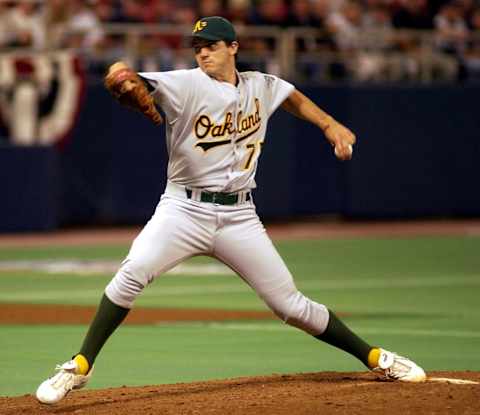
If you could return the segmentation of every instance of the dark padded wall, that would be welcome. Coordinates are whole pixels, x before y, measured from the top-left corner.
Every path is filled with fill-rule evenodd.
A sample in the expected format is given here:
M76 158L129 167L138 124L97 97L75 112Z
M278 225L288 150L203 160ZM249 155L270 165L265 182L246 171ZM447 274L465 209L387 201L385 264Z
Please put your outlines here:
M341 163L334 158L332 149L317 128L280 110L271 119L257 177L258 189L255 193L255 201L260 215L266 218L289 218L305 215L338 214L353 218L390 218L480 216L480 193L477 188L480 177L480 119L477 108L480 86L460 87L350 87L301 88L323 108L354 130L358 137L353 161ZM61 151L51 148L0 148L0 172L4 184L3 200L0 209L0 231L52 229L61 225L111 223L144 223L152 213L165 185L167 157L164 141L164 127L154 127L142 115L128 111L116 104L99 84L89 88L86 101L71 140Z
M34 231L54 229L59 225L59 215L58 208L60 204L60 197L59 192L61 187L62 177L60 170L59 157L57 149L48 147L22 148L1 146L0 151L0 174L2 185L2 193L0 207L0 231L4 232L23 231Z

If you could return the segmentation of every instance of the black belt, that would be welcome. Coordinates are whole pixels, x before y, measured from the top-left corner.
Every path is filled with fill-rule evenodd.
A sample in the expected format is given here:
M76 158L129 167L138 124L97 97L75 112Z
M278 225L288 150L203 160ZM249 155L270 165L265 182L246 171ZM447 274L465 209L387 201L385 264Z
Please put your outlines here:
M239 199L239 194L237 193L208 192L203 192L203 190L200 194L200 202L214 203L224 205L233 205L238 203ZM187 198L191 199L193 193L191 189L185 188ZM251 198L251 193L247 192L245 199L245 201L249 201Z

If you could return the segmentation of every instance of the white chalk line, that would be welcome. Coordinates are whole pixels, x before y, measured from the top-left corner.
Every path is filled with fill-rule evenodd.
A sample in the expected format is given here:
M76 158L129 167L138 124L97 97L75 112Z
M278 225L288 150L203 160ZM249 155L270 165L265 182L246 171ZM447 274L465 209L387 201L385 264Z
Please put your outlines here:
M104 274L112 274L116 272L120 266L120 261L116 260L89 260L63 259L61 260L28 260L6 261L0 261L0 271L25 271L44 272L48 274L72 274L81 275ZM183 263L178 265L171 270L166 274L177 275L234 275L233 271L223 264L219 263L197 264L187 264Z
M449 384L460 385L477 385L480 383L478 382L466 379L451 378L441 377L427 377L426 382L432 382ZM346 388L351 387L368 386L372 386L372 382L358 382L360 383L341 385L336 385L336 388ZM378 385L375 386L378 387Z
M479 382L463 379L452 378L436 377L430 378L432 377L427 377L427 382L447 383L447 384L468 385L474 385L479 384Z
M451 378L441 377L427 377L426 382L431 382L448 384L459 385L477 385L480 383L478 382L466 379ZM344 388L364 386L372 386L372 382L359 382L352 384L336 385L335 388ZM378 384L375 384L375 387L378 387Z
M480 383L478 382L466 379L451 378L441 377L427 377L426 382L431 382L448 384L459 385L477 385ZM346 388L351 387L368 386L372 386L372 382L358 382L358 383L342 385L336 385L336 388ZM378 384L375 385L378 387Z

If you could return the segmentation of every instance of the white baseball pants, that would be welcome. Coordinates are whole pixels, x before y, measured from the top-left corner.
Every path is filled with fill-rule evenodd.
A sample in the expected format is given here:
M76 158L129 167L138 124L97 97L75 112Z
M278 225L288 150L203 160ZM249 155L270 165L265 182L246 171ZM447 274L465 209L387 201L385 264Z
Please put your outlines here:
M105 293L112 302L124 308L131 308L136 297L155 277L167 271L186 259L198 255L205 255L214 257L227 265L249 284L278 317L288 324L299 328L312 335L318 335L324 332L328 324L329 314L326 307L311 300L298 291L290 273L271 241L258 217L252 200L246 202L228 206L211 203L200 202L187 198L184 187L169 182L154 214L133 242L130 250L121 267L106 288Z

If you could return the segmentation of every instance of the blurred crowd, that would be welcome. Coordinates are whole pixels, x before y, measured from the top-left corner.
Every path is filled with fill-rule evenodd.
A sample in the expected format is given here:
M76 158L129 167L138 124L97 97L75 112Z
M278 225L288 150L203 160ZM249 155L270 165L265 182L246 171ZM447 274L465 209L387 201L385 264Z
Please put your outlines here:
M28 47L39 50L66 48L73 48L91 57L100 56L106 60L122 55L125 44L123 37L105 31L105 24L116 23L191 25L201 16L220 15L227 17L240 27L246 25L321 29L323 34L312 42L299 37L294 44L300 53L330 52L344 55L355 65L358 79L373 79L380 73L400 71L400 78L416 72L425 55L444 77L480 79L480 0L217 0L18 0L14 1L0 0L0 48ZM185 45L178 36L162 36L148 39L140 45L147 51L165 46L164 54ZM246 43L255 52L260 53L273 47L267 40L256 39ZM424 40L404 34L408 29L432 34L427 51ZM348 62L341 65L333 63L333 73L340 77L349 71ZM315 71L315 62L308 62L302 71ZM164 65L158 69L170 69Z

